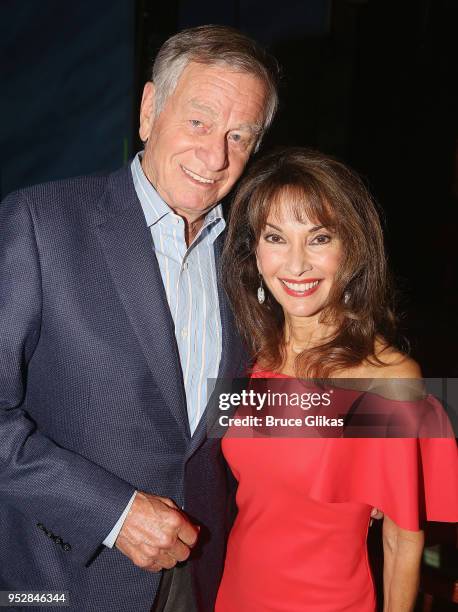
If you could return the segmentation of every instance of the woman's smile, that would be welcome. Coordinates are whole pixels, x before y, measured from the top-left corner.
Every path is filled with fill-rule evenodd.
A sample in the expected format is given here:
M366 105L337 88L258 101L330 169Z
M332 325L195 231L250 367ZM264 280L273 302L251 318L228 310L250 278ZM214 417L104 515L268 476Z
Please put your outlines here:
M314 293L318 288L321 279L310 279L298 281L288 280L290 279L279 278L280 282L281 282L286 293L291 296L300 298L308 296Z

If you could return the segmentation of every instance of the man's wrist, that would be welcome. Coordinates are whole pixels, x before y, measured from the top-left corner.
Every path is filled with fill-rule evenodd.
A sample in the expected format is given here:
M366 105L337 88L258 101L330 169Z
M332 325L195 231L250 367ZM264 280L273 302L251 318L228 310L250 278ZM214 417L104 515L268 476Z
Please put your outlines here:
M109 548L113 548L113 547L125 521L138 491L135 491L132 496L122 514L119 518L115 525L103 542L103 545Z

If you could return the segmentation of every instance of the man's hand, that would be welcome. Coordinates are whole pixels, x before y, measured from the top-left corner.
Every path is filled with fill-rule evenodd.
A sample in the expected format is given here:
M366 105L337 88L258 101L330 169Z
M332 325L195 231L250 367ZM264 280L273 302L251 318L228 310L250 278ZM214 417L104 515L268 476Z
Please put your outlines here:
M187 518L170 499L152 495L142 492L138 492L123 525L115 544L118 549L140 568L153 572L157 572L164 568L168 569L174 567L178 561L184 561L189 557L190 549L195 545L198 535L198 528L190 522Z

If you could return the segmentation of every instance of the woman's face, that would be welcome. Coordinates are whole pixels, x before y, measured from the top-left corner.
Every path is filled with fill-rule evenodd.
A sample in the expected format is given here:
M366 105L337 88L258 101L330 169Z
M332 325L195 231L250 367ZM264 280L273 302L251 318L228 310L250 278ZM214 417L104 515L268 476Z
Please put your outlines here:
M334 281L335 275L342 258L342 245L340 239L330 230L307 219L304 223L297 220L287 206L281 206L281 202L274 212L269 213L266 226L261 233L256 251L257 265L265 284L284 311L286 317L310 317L320 312L325 304Z

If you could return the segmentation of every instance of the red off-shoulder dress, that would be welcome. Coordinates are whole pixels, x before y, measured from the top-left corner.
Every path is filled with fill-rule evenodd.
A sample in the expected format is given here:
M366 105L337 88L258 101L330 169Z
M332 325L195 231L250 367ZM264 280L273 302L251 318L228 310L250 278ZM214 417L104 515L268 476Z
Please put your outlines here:
M424 520L458 522L458 465L456 441L450 428L449 438L255 438L225 437L222 442L223 452L238 483L237 498L238 514L229 538L224 572L214 612L374 612L376 606L374 588L367 555L366 541L372 506L380 509L403 529L420 530ZM284 377L273 373L261 372L252 376L267 378ZM430 396L430 403L441 409L439 402Z

